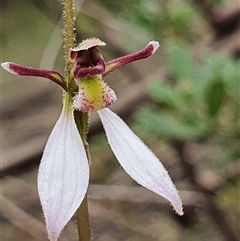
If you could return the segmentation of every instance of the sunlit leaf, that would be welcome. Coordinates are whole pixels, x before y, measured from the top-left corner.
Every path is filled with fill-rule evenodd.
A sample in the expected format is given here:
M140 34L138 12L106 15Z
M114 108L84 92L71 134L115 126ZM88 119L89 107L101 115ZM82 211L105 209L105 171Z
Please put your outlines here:
M229 60L225 65L223 71L223 77L225 85L229 93L235 100L239 101L240 95L240 63Z
M206 87L205 94L205 100L207 107L207 111L209 116L215 116L218 112L222 104L225 92L224 85L221 78L217 77L216 77L210 81Z
M181 99L178 92L174 91L171 87L163 83L159 82L153 82L149 87L149 94L150 96L155 102L166 105L171 108L173 109L180 108L181 103Z
M146 130L157 135L162 138L178 139L182 140L193 139L199 138L205 134L205 129L203 124L203 122L201 127L196 124L194 125L183 122L180 122L182 121L174 118L174 117L167 113L163 112L159 112L159 113L151 109L142 109L134 116L136 117L136 121Z
M192 76L192 71L193 67L192 64L192 60L190 51L188 47L183 45L169 45L169 53L168 66L170 73L172 73L177 79L181 79L185 80L186 79L190 79Z

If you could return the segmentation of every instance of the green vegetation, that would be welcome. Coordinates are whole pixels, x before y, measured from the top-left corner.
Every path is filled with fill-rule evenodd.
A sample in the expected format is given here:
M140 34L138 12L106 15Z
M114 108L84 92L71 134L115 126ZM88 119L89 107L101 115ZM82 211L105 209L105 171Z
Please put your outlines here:
M139 196L133 202L118 200L92 200L92 227L96 240L104 237L104 240L147 240L151 241L204 240L226 240L227 233L223 227L229 225L236 233L238 229L239 211L239 177L234 176L240 156L239 143L240 80L239 60L233 58L231 54L213 49L214 33L203 13L194 5L194 1L169 0L165 1L149 0L125 0L121 1L103 0L88 0L83 3L82 8L76 16L77 41L92 36L98 37L108 44L100 50L106 60L112 59L141 48L153 39L160 42L161 47L154 56L144 61L127 66L109 76L106 80L118 95L119 99L114 108L124 99L124 94L133 84L146 85L146 97L140 102L136 101L118 109L118 113L134 128L138 135L144 136L143 140L151 146L166 166L178 188L184 191L194 191L197 197L195 205L185 204L185 216L179 218L168 213L172 208L152 201L142 203ZM22 1L4 0L0 10L2 25L0 30L2 55L1 62L11 61L26 65L37 67L50 38L56 38L53 33L61 13L61 6L58 1L20 0ZM4 114L3 127L4 131L3 148L12 150L19 149L19 145L28 141L40 133L48 135L59 109L56 103L60 105L61 93L53 95L53 91L44 95L41 101L31 101L33 91L42 96L44 89L53 86L29 81L26 77L21 84L18 78L3 72L1 79L3 110L10 110ZM99 127L97 133L92 132L89 142L91 157L91 184L135 186L122 172L108 146L105 135L99 134ZM2 237L8 241L18 240L19 230L10 222L9 233ZM60 45L54 67L63 73L63 52ZM233 1L219 0L212 0L213 6L222 7ZM222 214L223 221L218 223L214 218L214 213L210 207L215 207L217 214ZM125 110L133 106L130 116ZM204 196L204 201L197 199L199 194ZM31 237L27 239L21 236L21 239L32 241ZM18 102L25 98L28 102ZM109 193L109 199L115 194ZM14 202L20 201L14 196ZM57 101L52 100L56 95ZM105 11L108 15L101 15ZM92 4L96 4L96 10ZM39 214L40 220L43 214Z

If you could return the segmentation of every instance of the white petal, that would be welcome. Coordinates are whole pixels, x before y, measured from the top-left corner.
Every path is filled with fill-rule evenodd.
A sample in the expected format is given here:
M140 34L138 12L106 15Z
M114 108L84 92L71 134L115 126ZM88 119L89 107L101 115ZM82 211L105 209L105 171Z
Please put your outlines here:
M182 204L181 199L171 179L166 170L162 164L149 148L142 142L140 138L136 136L120 117L107 108L106 108L99 111L98 112L105 130L109 143L115 155L119 162L127 173L137 182L143 186L160 195L170 201L175 210L179 215L183 215Z
M62 230L66 224L71 218L81 203L86 193L89 181L89 167L87 158L83 144L74 121L73 113L66 113L63 111L51 133L46 145L39 168L38 179L38 190L46 222L47 230L51 241L56 241Z

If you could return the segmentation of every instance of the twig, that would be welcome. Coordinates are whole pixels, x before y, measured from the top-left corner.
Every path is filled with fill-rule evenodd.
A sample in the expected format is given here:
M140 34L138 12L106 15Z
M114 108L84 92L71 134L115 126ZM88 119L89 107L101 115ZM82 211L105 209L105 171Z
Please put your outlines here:
M142 187L138 186L131 186L109 185L103 185L91 184L88 191L89 198L92 200L102 200L117 201L121 201L135 203L146 203L150 205L155 204L164 205L169 206L169 203L164 199L160 199L159 196ZM202 194L198 192L186 191L180 191L180 194L183 200L184 206L192 206L194 207L198 205L203 202L204 198Z
M6 197L1 196L1 209L0 211L1 215L7 219L17 227L27 232L33 237L37 240L42 241L46 239L46 231L44 225L38 220L25 212L19 208L8 199L4 198Z
M204 211L208 214L209 214L212 220L218 228L222 233L225 238L226 241L230 240L233 241L238 241L238 237L236 236L235 232L231 226L229 224L225 217L225 214L218 207L215 203L214 200L215 196L215 192L211 190L207 189L198 182L197 183L197 179L195 171L195 166L187 159L186 154L186 143L181 141L177 141L173 143L173 145L178 154L185 173L185 178L194 186L196 190L205 194L207 198L206 198L205 202Z

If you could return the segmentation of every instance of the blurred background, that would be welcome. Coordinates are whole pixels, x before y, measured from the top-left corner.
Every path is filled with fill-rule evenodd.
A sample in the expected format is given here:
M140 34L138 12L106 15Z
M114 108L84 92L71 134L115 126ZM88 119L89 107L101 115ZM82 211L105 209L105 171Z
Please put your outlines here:
M95 114L91 112L91 125L89 135L89 142L91 154L91 183L89 189L89 209L93 240L104 241L239 241L240 208L239 185L240 168L239 149L239 103L240 11L239 2L234 0L130 0L115 1L107 0L77 0L75 5L76 19L76 42L89 37L97 37L108 44L100 50L106 61L142 49L152 39L160 42L161 48L150 58L124 66L107 77L106 82L116 91L119 101L110 108L119 114L157 155L169 172L180 193L183 200L185 215L181 217L177 216L166 201L141 187L128 177L119 165L109 147L101 125ZM1 69L1 208L0 213L1 241L31 241L36 240L47 241L42 213L36 187L37 170L43 149L50 132L61 111L61 89L49 81L40 78L20 77L10 75ZM1 49L1 62L10 61L29 66L55 69L63 74L64 64L62 44L61 2L53 0L1 0L1 27L0 31ZM77 241L77 232L74 218L63 231L60 240Z

